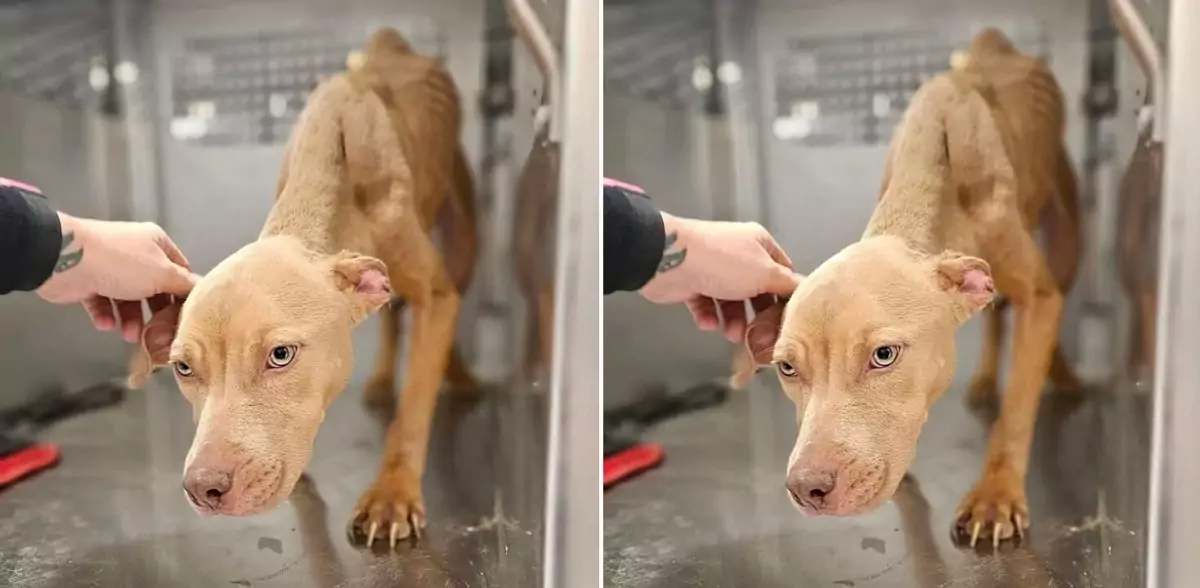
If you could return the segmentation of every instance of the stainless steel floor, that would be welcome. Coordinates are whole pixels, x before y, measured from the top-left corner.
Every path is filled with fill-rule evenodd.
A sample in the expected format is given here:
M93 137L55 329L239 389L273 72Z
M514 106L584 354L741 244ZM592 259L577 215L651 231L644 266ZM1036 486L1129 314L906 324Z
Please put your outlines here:
M424 542L393 555L374 553L350 545L343 529L353 506L378 470L383 424L359 404L361 374L332 407L319 435L308 474L290 500L268 514L249 518L201 518L193 514L180 490L181 468L192 434L191 412L167 374L145 390L133 393L122 407L66 421L42 436L62 444L62 465L0 493L0 586L17 588L276 587L532 587L539 579L544 483L544 419L540 394L516 390L490 391L477 403L443 400L439 408L424 489L431 524ZM377 328L368 326L359 332L361 358L374 357L370 345Z
M974 551L954 545L950 531L955 508L978 476L986 440L986 420L967 411L962 400L971 361L961 361L956 384L935 407L923 433L910 477L895 498L873 513L853 518L803 518L792 509L784 493L783 473L795 437L794 408L767 374L753 388L734 395L729 405L662 424L649 438L663 444L668 458L662 466L605 493L605 584L613 588L934 587L1134 587L1142 585L1148 452L1149 398L1129 387L1092 391L1082 398L1051 394L1044 399L1035 442L1028 492L1034 521L1031 537L1022 546ZM976 334L961 337L960 358L972 358L978 348Z

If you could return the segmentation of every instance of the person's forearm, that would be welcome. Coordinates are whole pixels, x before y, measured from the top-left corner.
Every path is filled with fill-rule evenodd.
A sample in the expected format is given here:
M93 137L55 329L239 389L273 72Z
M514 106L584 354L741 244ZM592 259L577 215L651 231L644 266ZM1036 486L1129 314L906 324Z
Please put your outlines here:
M611 180L604 181L604 293L609 294L618 291L637 291L654 276L663 255L665 236L662 216L653 204L643 193L640 188Z
M32 291L42 285L53 273L63 242L62 225L58 214L36 188L0 177L0 295L16 291Z

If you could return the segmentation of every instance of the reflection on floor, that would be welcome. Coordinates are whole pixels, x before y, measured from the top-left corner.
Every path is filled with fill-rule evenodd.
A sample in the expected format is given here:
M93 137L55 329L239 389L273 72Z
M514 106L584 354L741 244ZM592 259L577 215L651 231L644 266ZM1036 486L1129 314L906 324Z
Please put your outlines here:
M973 418L962 402L969 365L962 365L957 383L932 410L910 476L894 499L871 514L848 518L803 518L792 509L784 490L784 467L795 438L794 409L768 375L723 407L679 418L654 429L651 440L663 443L668 457L664 465L605 493L605 585L616 588L758 588L1025 587L1134 587L1142 585L1150 410L1148 398L1128 386L1118 390L1094 390L1082 399L1049 393L1042 403L1028 491L1035 527L1023 545L973 551L955 546L950 532L954 511L979 474L986 441L986 419ZM971 357L972 350L960 345L960 356Z
M539 577L544 478L544 412L536 394L492 390L477 403L442 401L436 423L424 488L431 525L421 545L401 548L397 554L372 553L350 545L343 529L355 502L377 472L383 427L359 405L359 387L354 385L334 404L320 433L311 467L290 500L268 514L249 518L201 518L192 513L180 488L181 468L193 433L190 410L167 375L129 398L122 407L70 420L42 435L61 444L65 458L59 467L0 493L0 586L16 588L213 587L226 586L295 588L536 586Z

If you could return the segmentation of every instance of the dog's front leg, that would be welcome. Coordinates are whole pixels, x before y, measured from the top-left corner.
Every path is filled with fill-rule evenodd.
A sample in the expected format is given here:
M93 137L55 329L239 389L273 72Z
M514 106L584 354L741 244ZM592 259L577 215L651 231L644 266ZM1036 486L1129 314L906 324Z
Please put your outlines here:
M969 537L973 546L980 537L990 537L994 545L1023 531L1030 525L1025 488L1026 475L1039 402L1045 383L1056 342L1063 301L1044 258L1029 235L1022 230L1002 255L997 256L992 270L1000 289L1008 295L1015 308L1015 327L1012 365L998 419L992 429L984 471L979 482L963 501L956 516L957 530Z
M426 521L421 489L431 425L439 391L447 369L460 303L460 299L432 242L416 226L416 232L407 234L404 239L420 240L395 257L402 262L390 265L393 285L412 307L413 326L408 365L398 413L387 431L381 471L376 481L360 500L352 518L350 532L355 538L365 537L368 545L386 536L393 547L398 540L411 536L418 537Z

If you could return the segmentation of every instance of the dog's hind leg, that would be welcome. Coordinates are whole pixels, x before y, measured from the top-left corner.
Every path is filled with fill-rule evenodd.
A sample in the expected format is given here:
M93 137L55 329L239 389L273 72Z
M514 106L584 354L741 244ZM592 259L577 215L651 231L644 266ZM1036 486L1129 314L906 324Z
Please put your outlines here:
M394 302L383 306L378 313L381 326L381 334L378 352L373 370L363 390L363 402L369 406L385 407L395 402L395 379L397 368L397 354L402 331L403 307Z
M980 480L962 502L956 516L957 529L971 538L972 543L981 538L988 538L995 544L1023 531L1028 525L1029 517L1025 486L1030 451L1039 404L1055 348L1063 304L1063 300L1047 263L1033 238L1016 221L997 236L1002 241L993 245L989 259L998 288L1010 298L1014 307L1015 327L1012 364L998 418L991 431L985 466Z
M992 306L984 311L985 321L984 339L978 368L971 381L967 398L968 407L977 408L987 407L996 400L998 394L999 366L1004 345L1005 325L1005 312L1009 306L1008 298L998 297Z

